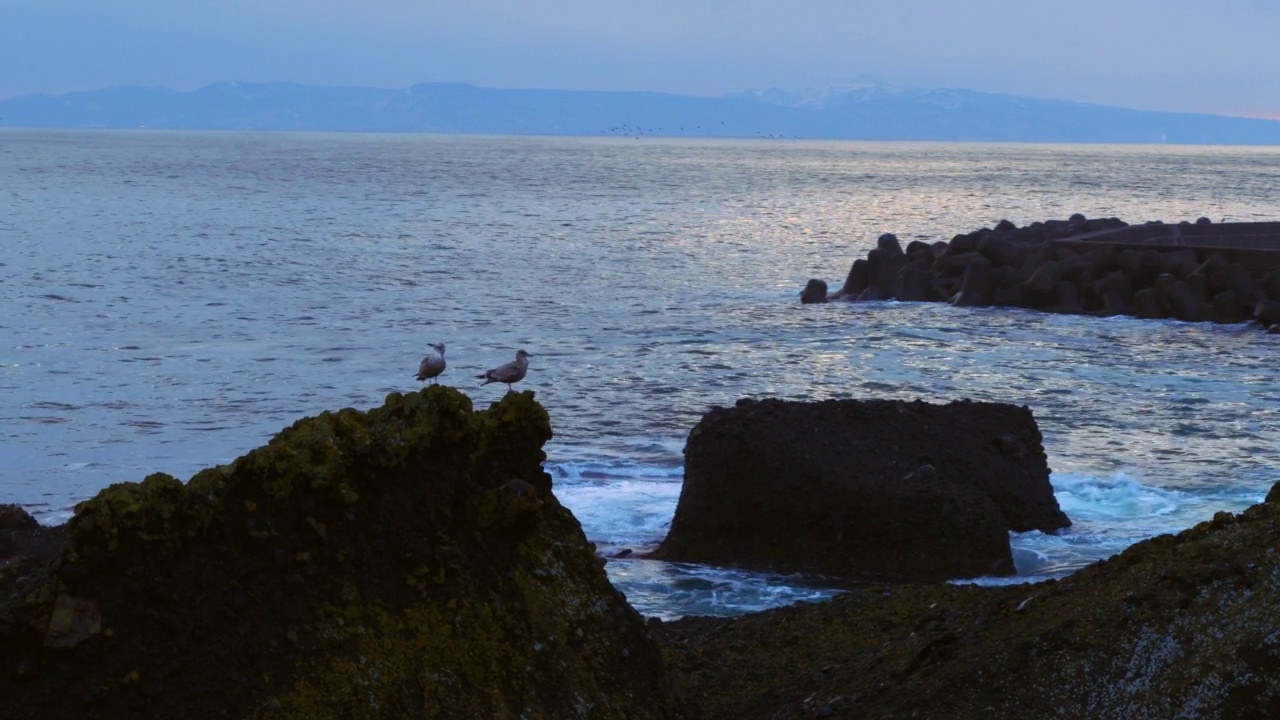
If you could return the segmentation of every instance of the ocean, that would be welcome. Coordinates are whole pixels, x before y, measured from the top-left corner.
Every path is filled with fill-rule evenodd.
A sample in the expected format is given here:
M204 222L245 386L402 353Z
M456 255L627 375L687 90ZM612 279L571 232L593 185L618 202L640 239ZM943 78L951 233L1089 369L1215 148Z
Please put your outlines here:
M1073 215L1143 220L1280 220L1280 148L822 142L0 129L0 492L0 502L20 502L46 524L66 521L76 504L107 485L161 471L183 478L248 452L300 417L342 407L368 408L420 384L412 378L429 342L446 342L449 368L441 378L486 406L507 390L473 377L525 348L534 358L523 383L551 412L555 436L546 449L556 492L605 555L651 548L663 537L679 496L684 438L705 411L747 397L984 400L1028 405L1041 428L1058 500L1075 525L1058 536L1014 535L1018 581L1062 576L1138 541L1257 503L1280 477L1280 338L1253 327L1041 314L1028 311L895 302L801 306L797 294L811 276L836 285L884 232L934 242L1008 219L1018 224ZM736 615L837 592L815 580L627 558L606 565L613 581L647 616Z

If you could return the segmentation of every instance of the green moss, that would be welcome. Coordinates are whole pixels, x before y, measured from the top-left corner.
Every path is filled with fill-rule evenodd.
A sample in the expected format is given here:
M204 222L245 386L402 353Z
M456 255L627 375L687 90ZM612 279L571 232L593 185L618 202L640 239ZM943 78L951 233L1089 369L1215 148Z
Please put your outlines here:
M77 506L75 515L68 527L72 551L76 559L88 560L113 554L124 545L129 547L144 546L149 550L170 553L187 540L200 534L211 520L213 505L188 490L180 481L166 474L158 473L147 476L141 483L120 483L109 486L93 498Z
M1236 515L1226 513L1177 535L1153 538L1061 581L999 588L941 586L870 588L818 605L787 608L733 620L687 620L661 627L665 656L695 717L719 718L920 716L946 718L1037 717L1213 718L1274 717L1280 709L1280 638L1274 619L1280 615L1280 508L1269 502Z
M80 506L68 529L71 551L19 613L0 613L0 678L18 676L20 668L41 666L37 682L1 688L0 717L143 716L294 718L533 717L660 718L674 714L658 651L646 638L641 619L610 585L575 519L556 500L541 464L552 425L532 393L509 393L482 412L455 389L435 385L417 393L388 395L383 405L365 413L347 409L300 420L235 462L200 472L185 485L163 474L110 487ZM56 658L31 628L47 625L54 598L89 598L101 606L104 631ZM4 630L3 617L23 618L23 625ZM94 698L87 715L81 698Z

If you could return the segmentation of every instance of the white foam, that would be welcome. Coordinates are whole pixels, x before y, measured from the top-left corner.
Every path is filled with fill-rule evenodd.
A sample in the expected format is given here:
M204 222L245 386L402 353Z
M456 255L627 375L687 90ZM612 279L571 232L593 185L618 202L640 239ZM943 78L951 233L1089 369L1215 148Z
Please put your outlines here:
M622 479L657 479L681 481L683 477L683 466L676 465L639 464L625 460L594 459L587 460L548 462L545 467L555 480L567 483L592 482L601 482Z
M1222 510L1236 512L1263 499L1255 487L1232 485L1191 490L1163 487L1124 471L1102 475L1062 472L1050 476L1059 505L1072 521L1072 526L1052 535L1036 531L1010 534L1016 576L979 578L957 582L985 585L1010 585L1063 577L1089 564L1120 552L1136 542L1163 533L1182 531ZM669 528L682 489L683 469L671 462L652 463L618 459L585 458L546 464L556 481L555 494L572 511L603 556L611 558L625 549L640 555L659 544ZM815 601L837 594L839 590L819 587L819 580L631 558L610 560L607 569L611 579L643 613L668 619L687 614L734 615L801 601Z
M665 536L675 510L681 488L681 482L663 479L651 480L621 479L608 482L584 482L560 485L555 490L556 496L578 519L588 537L606 552L624 547L635 549L655 545Z
M843 591L809 584L802 577L747 572L689 564L638 559L634 560L612 560L605 566L611 580L626 596L629 602L642 614L670 621L686 615L704 615L725 616L740 615L799 602L816 602L833 596Z
M1211 517L1218 511L1237 512L1264 499L1257 489L1231 486L1193 492L1175 488L1166 488L1140 481L1127 472L1117 472L1107 476L1055 472L1051 479L1059 505L1072 521L1072 526L1052 535L1036 531L1010 534L1017 577L1004 579L986 578L973 581L982 584L1006 584L1012 582L1028 582L1064 576L1094 562L1121 552L1136 542L1161 534L1179 532Z

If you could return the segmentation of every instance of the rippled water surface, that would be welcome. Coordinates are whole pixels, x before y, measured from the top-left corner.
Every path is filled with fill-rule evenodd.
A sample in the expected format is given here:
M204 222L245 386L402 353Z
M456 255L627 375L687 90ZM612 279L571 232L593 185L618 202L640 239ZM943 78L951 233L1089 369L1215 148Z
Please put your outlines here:
M371 407L393 390L407 390L427 342L447 342L450 369L441 379L465 389L480 405L499 398L504 386L473 387L473 375L524 348L535 356L525 386L551 410L556 436L547 450L558 492L605 551L649 547L661 539L678 497L684 436L705 410L743 397L980 399L1027 404L1042 427L1058 499L1076 525L1062 536L1015 536L1019 569L1029 577L1062 574L1138 540L1257 502L1280 476L1280 338L1249 327L1085 318L907 303L799 306L796 294L810 276L838 283L883 231L910 239L940 240L1008 218L1019 224L1073 214L1141 220L1280 220L1280 149L841 143L290 134L4 131L0 137L0 500L22 502L47 521L65 520L74 504L110 483L164 471L182 477L250 450L297 417L343 406ZM612 578L645 613L739 612L829 593L802 580L624 559L609 564Z

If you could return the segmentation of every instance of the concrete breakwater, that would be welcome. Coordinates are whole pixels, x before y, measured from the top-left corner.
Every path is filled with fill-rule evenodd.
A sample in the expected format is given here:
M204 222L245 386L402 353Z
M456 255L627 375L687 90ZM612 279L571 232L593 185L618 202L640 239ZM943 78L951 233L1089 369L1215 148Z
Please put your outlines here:
M1067 220L1051 220L1020 227L1009 221L933 244L915 240L903 248L895 234L883 234L865 259L856 259L842 287L832 294L823 280L811 279L801 293L802 302L898 300L905 301L942 301L961 306L1000 306L1096 316L1127 315L1150 319L1171 318L1185 321L1231 323L1255 321L1272 332L1280 332L1280 222L1214 223L1203 217L1193 223L1130 225L1116 218L1090 219L1076 213Z

